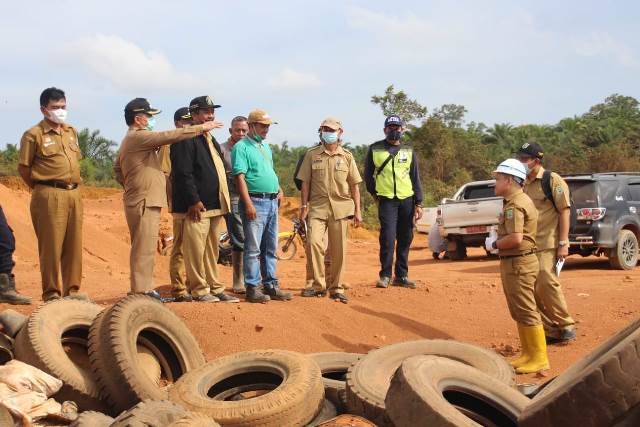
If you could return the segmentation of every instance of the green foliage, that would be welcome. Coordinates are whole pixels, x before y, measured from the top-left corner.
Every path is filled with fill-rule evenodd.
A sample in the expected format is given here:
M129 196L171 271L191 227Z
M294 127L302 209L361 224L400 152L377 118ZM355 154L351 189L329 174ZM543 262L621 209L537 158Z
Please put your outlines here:
M372 103L380 106L385 116L393 115L397 115L401 117L405 123L410 123L426 116L427 108L421 105L415 100L409 98L404 91L401 90L397 92L394 91L394 85L389 85L382 96L376 95L372 96L371 101Z

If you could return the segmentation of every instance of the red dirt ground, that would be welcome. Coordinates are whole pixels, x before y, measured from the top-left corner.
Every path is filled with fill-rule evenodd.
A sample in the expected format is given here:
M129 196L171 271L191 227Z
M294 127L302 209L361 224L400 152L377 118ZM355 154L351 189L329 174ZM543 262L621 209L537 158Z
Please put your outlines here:
M515 323L510 319L502 292L497 261L486 259L482 250L471 250L469 259L463 262L437 261L431 259L425 235L416 235L410 256L410 276L418 281L418 289L375 289L374 284L379 270L377 241L368 232L357 232L349 244L346 280L351 286L348 306L328 299L294 297L292 302L271 302L265 305L176 303L167 305L184 319L199 341L207 359L247 349L278 348L306 352L329 351L362 352L399 341L433 338L453 339L473 343L508 354L519 349ZM563 347L550 347L549 354L552 367L546 377L557 375L608 337L636 318L640 312L640 268L630 272L609 269L606 259L571 257L566 264L562 279L569 306L578 323L578 341ZM108 305L125 295L129 288L128 275L129 238L122 207L121 193L111 190L88 189L86 193L84 235L84 290L99 304ZM27 314L41 301L37 246L29 215L29 193L8 183L13 189L0 185L0 202L17 237L16 268L17 283L20 291L34 298L36 305L16 308ZM278 272L283 288L298 294L304 284L304 257L300 253L293 260L278 262ZM168 292L168 258L158 256L155 279L164 292ZM549 379L539 375L519 376L518 382L542 382ZM223 281L230 284L231 268L221 267ZM290 229L290 221L282 220L281 229ZM293 211L295 200L288 210Z

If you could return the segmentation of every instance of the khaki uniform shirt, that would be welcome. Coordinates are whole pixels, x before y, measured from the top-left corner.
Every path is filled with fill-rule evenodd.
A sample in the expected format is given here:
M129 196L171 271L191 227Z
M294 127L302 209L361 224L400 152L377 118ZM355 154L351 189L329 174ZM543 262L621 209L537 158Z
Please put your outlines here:
M533 180L526 179L524 191L532 200L538 212L538 222L536 238L536 247L541 250L558 248L558 234L559 212L570 207L570 192L567 184L557 173L551 173L550 182L556 209L551 201L546 198L542 186L542 181L544 169L541 166L536 176Z
M535 238L537 226L538 212L530 198L521 190L518 190L515 194L504 200L503 211L499 219L498 234L499 238L512 233L523 233L523 239L519 247L507 250L499 249L499 256L520 255L535 250L536 246Z
M171 168L170 149L170 145L164 145L160 147L161 171L168 177L171 173Z
M355 160L350 152L339 146L333 154L326 151L323 144L308 150L301 165L297 178L310 184L309 205L309 218L316 218L327 219L331 213L336 220L353 216L355 207L351 194L350 186L358 184L362 181Z
M123 200L126 206L134 206L144 200L147 207L167 207L166 179L162 169L162 164L159 151L160 146L174 143L201 135L205 129L199 125L163 132L154 132L143 129L129 129L121 145L114 168L117 180L124 188Z
M68 183L81 184L79 161L82 157L77 138L77 131L71 126L63 124L61 130L55 130L46 120L42 121L25 132L22 137L20 144L19 163L31 168L31 179L35 182L53 180Z

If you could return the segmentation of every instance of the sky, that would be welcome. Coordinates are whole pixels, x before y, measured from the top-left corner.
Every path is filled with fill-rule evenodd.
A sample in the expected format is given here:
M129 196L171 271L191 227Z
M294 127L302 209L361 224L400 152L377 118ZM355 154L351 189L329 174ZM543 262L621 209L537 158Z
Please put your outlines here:
M218 1L212 0L152 1L41 0L23 1L0 0L0 147L19 141L23 132L42 118L38 98L44 87L57 86L67 92L68 122L78 128L100 129L101 133L119 144L126 131L123 114L124 104L136 97L144 97L164 112L158 116L157 130L172 129L174 111L199 95L209 95L221 107L215 114L226 126L213 132L219 141L226 139L231 118L261 107L280 123L272 126L268 141L275 144L286 140L292 147L316 142L319 123L329 115L342 119L345 140L355 145L381 140L384 117L379 107L370 103L371 95L382 94L390 83L432 110L445 103L462 104L468 109L467 122L526 124L556 123L562 118L581 114L613 92L640 98L640 1L489 1L291 1Z

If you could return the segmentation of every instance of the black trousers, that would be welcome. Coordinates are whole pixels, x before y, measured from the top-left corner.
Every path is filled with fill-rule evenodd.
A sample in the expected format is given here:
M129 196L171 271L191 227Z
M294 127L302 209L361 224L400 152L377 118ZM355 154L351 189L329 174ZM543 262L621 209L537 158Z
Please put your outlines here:
M12 229L9 226L7 220L1 207L0 208L0 273L5 273L10 274L15 264L12 256L15 250L15 240Z
M409 197L402 200L396 198L392 199L380 197L378 207L378 215L381 228L379 237L381 270L379 276L391 277L393 263L394 247L396 256L395 271L395 276L400 278L408 276L408 260L409 250L413 237L413 218L415 206L413 197Z

